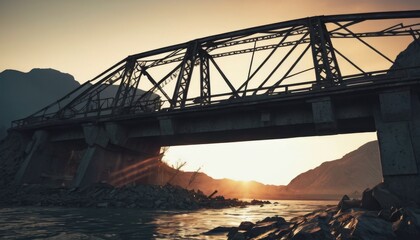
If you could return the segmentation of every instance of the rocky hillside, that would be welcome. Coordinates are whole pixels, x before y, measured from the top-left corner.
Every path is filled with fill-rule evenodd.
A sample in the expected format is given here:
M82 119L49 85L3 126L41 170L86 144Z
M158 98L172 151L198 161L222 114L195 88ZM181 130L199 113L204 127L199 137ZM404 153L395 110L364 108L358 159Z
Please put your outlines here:
M363 145L356 150L347 154L342 158L338 160L326 162L315 168L299 175L290 182L287 186L287 190L293 193L316 194L336 194L338 195L354 193L356 191L360 192L369 187L372 187L381 182L382 180L381 170L379 156L379 150L377 141L373 141Z

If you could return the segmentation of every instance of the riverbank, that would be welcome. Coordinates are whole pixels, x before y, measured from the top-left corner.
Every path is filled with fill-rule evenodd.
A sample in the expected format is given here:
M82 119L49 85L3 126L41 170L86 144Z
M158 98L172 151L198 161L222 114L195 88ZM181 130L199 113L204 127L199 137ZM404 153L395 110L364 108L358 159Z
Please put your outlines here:
M167 185L162 186L154 185L130 185L118 188L112 186L104 183L98 183L82 188L49 187L44 185L33 184L16 187L11 186L0 189L0 205L5 206L39 206L80 207L109 208L133 208L156 209L181 209L190 210L204 208L215 208L238 207L249 205L256 205L267 204L270 202L255 200L248 202L235 199L227 199L222 196L207 196L200 191L188 190L177 186Z

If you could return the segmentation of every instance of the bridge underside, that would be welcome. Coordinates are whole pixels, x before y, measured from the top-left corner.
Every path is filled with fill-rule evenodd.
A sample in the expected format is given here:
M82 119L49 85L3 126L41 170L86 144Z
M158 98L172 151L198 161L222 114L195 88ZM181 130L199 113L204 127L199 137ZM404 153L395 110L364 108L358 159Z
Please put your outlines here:
M417 167L420 163L420 90L419 85L420 79L402 87L400 83L392 83L375 87L325 92L317 95L294 95L290 97L281 96L277 99L255 99L250 102L238 101L198 110L174 111L163 114L151 114L147 116L106 120L94 123L90 122L51 126L36 130L33 134L33 139L24 163L16 177L17 183L32 182L42 182L48 171L60 175L69 175L66 183L78 187L100 181L106 181L118 186L133 182L148 182L154 177L147 174L159 161L159 151L162 146L271 139L339 134L377 131L380 148L384 181L403 198L418 201L420 197L420 191L412 191L420 188L420 177ZM61 154L51 154L51 149L55 149Z

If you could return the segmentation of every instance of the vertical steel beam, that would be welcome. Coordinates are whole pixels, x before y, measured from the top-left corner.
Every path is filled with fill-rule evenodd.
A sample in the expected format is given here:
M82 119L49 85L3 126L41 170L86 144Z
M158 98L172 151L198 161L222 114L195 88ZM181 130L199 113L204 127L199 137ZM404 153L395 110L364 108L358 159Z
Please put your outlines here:
M205 105L210 104L211 100L210 76L209 60L207 56L207 53L203 50L199 53L200 59L200 101L201 105Z
M334 49L330 38L329 33L321 17L314 17L309 19L309 28L311 41L311 45L316 76L316 79L319 84L321 84L321 87L337 85L341 84L341 74L334 51Z
M136 68L138 63L134 60L127 60L126 66L124 74L121 80L120 86L114 99L113 109L113 113L117 114L120 113L123 108L126 107L127 103L130 104L136 93L136 90L141 76L141 72Z
M178 106L182 108L185 106L186 98L187 100L188 90L194 66L197 57L198 41L191 41L188 45L182 64L180 73L175 87L174 94L172 100L171 107L174 108Z

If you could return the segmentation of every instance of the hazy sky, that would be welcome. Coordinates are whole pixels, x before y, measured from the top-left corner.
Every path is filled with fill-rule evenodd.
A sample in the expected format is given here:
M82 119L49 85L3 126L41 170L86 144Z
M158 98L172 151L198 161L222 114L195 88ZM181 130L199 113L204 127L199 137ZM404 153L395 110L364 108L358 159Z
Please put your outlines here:
M28 71L34 68L53 68L73 75L80 82L87 81L118 61L129 55L206 36L239 29L308 16L375 11L420 10L420 0L355 0L351 1L329 0L260 1L248 0L223 1L217 0L197 1L167 1L159 0L149 1L74 0L70 1L50 0L25 1L15 0L0 0L0 70L13 69ZM203 171L214 177L220 178L224 177L247 180L257 180L265 183L286 184L299 173L314 167L324 161L336 159L366 142L377 138L374 133L354 135L305 138L239 143L176 147L170 149L166 158L169 162L187 161L186 170L194 170L201 166Z

